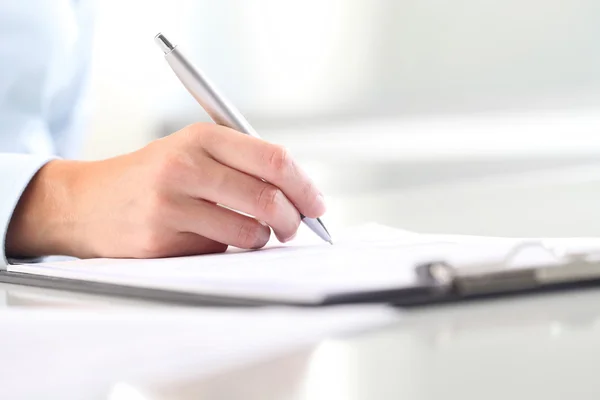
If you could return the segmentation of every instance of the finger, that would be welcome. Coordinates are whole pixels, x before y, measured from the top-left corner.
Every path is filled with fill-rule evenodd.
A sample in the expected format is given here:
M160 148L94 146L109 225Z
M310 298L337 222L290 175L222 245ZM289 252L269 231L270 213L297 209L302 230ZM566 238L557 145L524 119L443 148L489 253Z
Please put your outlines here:
M245 249L257 249L265 246L269 239L270 235L270 228L251 217L240 214L236 212L200 199L194 199L186 198L178 208L179 214L177 217L180 231L193 233L213 240L217 242Z
M181 232L165 239L162 246L162 248L154 257L156 258L170 256L183 256L205 254L221 253L226 251L228 246L227 245L199 235L187 232Z
M296 208L279 188L254 177L224 165L212 159L203 160L202 166L196 174L190 176L191 182L187 182L183 185L192 197L199 198L224 205L228 207L253 216L272 227L278 239L283 242L290 240L296 233L301 221L300 216Z
M323 197L313 182L308 176L296 163L285 148L238 132L225 127L218 126L213 129L208 130L204 136L202 146L209 155L221 163L243 172L265 180L281 189L286 196L303 215L310 217L320 217L325 211L325 205Z

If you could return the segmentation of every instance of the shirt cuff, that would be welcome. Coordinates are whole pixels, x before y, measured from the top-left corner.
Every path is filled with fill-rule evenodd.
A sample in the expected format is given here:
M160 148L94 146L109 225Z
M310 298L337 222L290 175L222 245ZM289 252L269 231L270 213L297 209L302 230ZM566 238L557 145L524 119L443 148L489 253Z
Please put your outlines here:
M56 157L28 155L29 154L13 154L1 153L0 156L0 270L5 269L9 262L5 254L6 242L6 236L9 224L18 202L25 189L33 177L39 170L44 165Z

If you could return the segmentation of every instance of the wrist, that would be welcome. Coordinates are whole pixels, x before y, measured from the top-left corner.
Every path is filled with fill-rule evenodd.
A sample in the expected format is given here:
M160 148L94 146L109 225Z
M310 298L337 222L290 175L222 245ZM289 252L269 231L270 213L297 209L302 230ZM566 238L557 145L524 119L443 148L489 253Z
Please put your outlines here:
M6 239L6 256L20 258L53 255L73 255L72 247L74 243L76 218L73 216L76 178L81 162L61 160L53 160L44 165L34 176L24 191L15 209L8 227Z

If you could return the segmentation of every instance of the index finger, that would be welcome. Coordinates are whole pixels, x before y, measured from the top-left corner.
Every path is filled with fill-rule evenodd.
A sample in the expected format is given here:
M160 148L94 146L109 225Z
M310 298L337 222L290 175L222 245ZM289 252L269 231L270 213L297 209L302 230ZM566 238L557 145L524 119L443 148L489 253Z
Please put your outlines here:
M323 197L314 183L306 173L293 159L286 148L265 141L222 126L216 126L204 135L202 146L209 155L219 162L233 168L264 180L279 188L303 215L312 218L322 217L326 209Z

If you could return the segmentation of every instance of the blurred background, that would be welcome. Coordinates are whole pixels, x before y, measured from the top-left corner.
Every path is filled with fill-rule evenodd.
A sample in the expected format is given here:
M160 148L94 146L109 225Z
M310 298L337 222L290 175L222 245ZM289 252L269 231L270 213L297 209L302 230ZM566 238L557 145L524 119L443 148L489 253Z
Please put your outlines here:
M210 120L173 75L153 41L154 34L162 31L220 86L265 139L286 145L322 188L328 200L327 224L335 229L366 222L377 222L416 231L519 236L600 236L600 54L597 43L600 33L600 7L595 0L350 0L219 0L104 0L98 2L92 80L93 117L84 157L94 160L130 151L195 121Z

